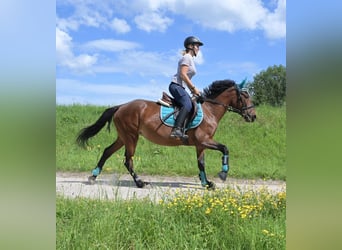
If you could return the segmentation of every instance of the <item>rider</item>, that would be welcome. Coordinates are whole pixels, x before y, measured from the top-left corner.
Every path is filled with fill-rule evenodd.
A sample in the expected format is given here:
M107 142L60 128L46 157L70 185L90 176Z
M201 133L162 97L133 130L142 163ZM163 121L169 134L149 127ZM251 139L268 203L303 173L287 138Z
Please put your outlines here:
M198 55L199 49L203 44L198 38L193 36L190 36L185 39L184 44L185 50L181 59L179 60L178 65L177 73L173 76L172 81L169 86L169 91L175 99L176 103L180 106L180 110L175 122L175 125L171 132L170 137L175 138L186 139L189 137L183 133L183 129L184 123L190 112L192 108L192 103L190 95L185 91L185 85L190 90L193 95L199 96L200 92L191 81L191 78L196 74L196 70L193 57Z

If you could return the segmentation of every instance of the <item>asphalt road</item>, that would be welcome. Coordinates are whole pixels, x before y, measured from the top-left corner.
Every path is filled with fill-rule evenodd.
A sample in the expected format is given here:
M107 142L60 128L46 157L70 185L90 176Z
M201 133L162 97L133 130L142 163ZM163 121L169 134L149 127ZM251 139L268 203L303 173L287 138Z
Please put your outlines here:
M151 183L143 188L137 188L130 175L101 174L97 179L95 184L89 184L88 179L89 173L56 172L56 193L59 195L70 198L83 197L95 199L107 199L111 200L120 199L130 199L134 198L141 199L149 199L153 201L159 201L166 193L171 194L175 192L187 192L190 190L193 192L203 192L206 190L201 185L197 176L191 177L182 177L148 176L140 175L142 180ZM215 182L217 188L222 188L231 187L239 189L243 191L248 190L258 190L266 188L271 192L277 192L286 191L286 182L282 181L246 180L229 178L223 183L219 178L209 179Z

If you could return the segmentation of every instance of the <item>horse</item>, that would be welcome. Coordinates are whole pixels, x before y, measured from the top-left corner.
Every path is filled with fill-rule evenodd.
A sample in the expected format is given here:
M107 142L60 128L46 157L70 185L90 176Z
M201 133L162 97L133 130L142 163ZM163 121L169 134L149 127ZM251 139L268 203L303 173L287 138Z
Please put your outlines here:
M133 159L140 134L153 143L163 146L178 146L183 145L196 147L197 161L199 172L199 178L202 186L211 189L215 189L215 184L207 179L205 169L204 152L206 149L217 150L222 153L222 168L218 175L222 182L226 180L229 169L229 151L226 145L213 140L217 127L221 119L227 111L235 112L243 117L246 122L254 122L256 118L256 114L248 89L243 87L244 83L237 84L232 80L228 79L224 80L217 80L203 90L197 101L201 104L203 112L203 118L200 124L196 127L187 131L188 138L187 142L177 139L169 137L172 127L165 125L160 116L161 104L153 101L138 99L119 105L108 108L105 110L95 123L82 129L77 136L76 141L80 146L85 147L88 145L88 139L94 136L108 123L108 131L113 121L117 131L117 138L112 144L105 148L101 157L88 179L90 183L94 183L97 177L101 172L106 160L120 148L125 147L125 160L124 164L139 189L149 183L143 181L134 171Z

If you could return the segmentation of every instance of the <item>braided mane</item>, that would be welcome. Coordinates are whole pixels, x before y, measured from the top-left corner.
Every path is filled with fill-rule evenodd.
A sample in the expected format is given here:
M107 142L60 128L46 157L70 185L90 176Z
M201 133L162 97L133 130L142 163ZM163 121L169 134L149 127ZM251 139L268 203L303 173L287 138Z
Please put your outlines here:
M216 98L217 96L227 89L235 85L236 85L235 81L227 79L225 80L219 80L215 81L210 85L203 90L203 93L204 97L212 99Z

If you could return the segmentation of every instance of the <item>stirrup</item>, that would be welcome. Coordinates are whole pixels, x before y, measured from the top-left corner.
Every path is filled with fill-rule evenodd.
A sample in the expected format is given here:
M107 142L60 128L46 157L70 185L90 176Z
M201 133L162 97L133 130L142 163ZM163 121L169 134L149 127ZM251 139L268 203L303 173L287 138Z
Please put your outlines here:
M184 140L188 140L188 138L189 138L187 134L183 133L181 139Z
M173 128L173 129L170 135L171 138L178 138L184 140L188 139L188 135L187 135L184 133L183 132L181 128Z
M173 128L170 135L171 138L181 138L183 134L180 128Z

